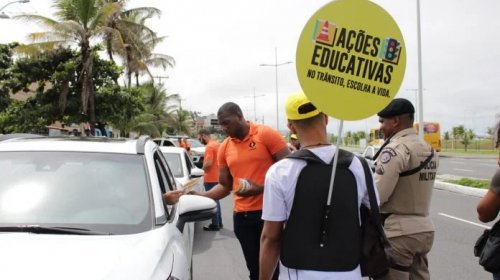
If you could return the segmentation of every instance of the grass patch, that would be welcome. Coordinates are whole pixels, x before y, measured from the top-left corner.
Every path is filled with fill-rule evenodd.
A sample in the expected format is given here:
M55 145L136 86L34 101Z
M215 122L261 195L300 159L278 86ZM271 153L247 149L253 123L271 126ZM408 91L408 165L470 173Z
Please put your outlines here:
M475 155L497 155L498 153L498 151L494 150L480 150L468 149L468 151L466 151L463 149L444 149L444 147L441 151L441 152L448 153L456 154Z
M487 180L482 180L467 178L462 178L458 179L449 179L443 180L446 182L460 185L465 186L476 188L484 189L488 189L489 187L489 181Z

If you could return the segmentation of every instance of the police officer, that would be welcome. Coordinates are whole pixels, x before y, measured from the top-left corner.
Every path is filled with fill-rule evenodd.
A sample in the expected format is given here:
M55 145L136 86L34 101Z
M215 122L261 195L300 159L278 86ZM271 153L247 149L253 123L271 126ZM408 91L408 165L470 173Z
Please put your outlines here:
M375 179L379 194L380 202L380 211L385 222L384 227L387 236L394 251L394 262L388 274L378 279L430 279L427 256L432 247L434 236L434 226L429 216L429 210L434 182L438 164L438 156L426 142L420 140L413 126L414 116L414 106L406 99L396 98L384 109L378 113L381 133L383 133L385 142L377 159L375 171Z

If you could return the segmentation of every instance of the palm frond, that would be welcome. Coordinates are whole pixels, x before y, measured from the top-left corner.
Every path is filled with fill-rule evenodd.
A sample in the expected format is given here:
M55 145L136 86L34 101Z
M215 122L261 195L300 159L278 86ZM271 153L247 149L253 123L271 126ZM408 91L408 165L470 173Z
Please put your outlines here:
M129 9L127 10L122 12L123 15L127 17L137 17L145 19L153 18L151 17L155 16L160 17L162 13L160 9L152 7L138 7L136 8Z
M18 55L23 55L29 57L36 57L48 51L51 51L55 49L59 46L63 45L67 42L63 41L51 41L49 42L45 42L29 44L22 44L16 47L14 50Z
M23 21L28 22L33 22L37 24L39 24L46 28L53 29L57 26L59 22L53 19L39 15L29 14L25 14L21 15L18 15L12 18Z

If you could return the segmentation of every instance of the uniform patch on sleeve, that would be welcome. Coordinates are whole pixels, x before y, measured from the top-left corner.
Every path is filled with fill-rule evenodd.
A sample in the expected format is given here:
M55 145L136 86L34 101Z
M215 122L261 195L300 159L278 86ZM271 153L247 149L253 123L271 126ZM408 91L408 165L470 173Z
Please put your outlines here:
M385 174L384 173L384 169L383 165L376 165L375 170L376 174L381 175Z
M380 156L380 161L383 165L384 164L388 163L391 159L392 157L396 156L396 153L394 149L390 148L385 148L382 152Z

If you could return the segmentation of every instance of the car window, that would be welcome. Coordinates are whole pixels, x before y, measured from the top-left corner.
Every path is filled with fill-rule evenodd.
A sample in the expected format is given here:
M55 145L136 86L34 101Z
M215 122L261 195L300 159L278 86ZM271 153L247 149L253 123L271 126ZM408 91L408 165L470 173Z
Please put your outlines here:
M368 147L366 150L365 158L366 156L372 158L373 158L374 154L374 149L372 147Z
M166 138L163 142L163 146L167 146L174 147L177 145L173 144L175 143L167 139Z
M170 191L177 189L176 188L175 182L171 175L171 173L165 160L161 152L157 151L154 153L154 157L155 167L156 171L160 185L161 191L163 193ZM167 216L167 220L173 217L174 206L170 205L164 204L164 206Z
M194 139L190 138L189 140L188 138L188 141L192 148L202 147L206 147L198 140Z
M172 172L170 166L164 160L165 168L166 166L167 175L169 179L170 184L172 185L172 189L177 189L177 187L175 177Z
M188 174L191 175L191 171L194 166L194 162L193 164L191 157L187 154L189 153L183 152L186 163L188 171Z
M97 231L117 234L134 233L145 231L151 227L151 206L149 196L149 186L142 155L132 155L105 153L63 152L24 152L2 152L0 159L0 177L2 182L0 186L0 224L13 224L20 225L27 224L81 227Z
M181 159L181 155L177 153L175 153L163 152L163 154L173 174L175 178L181 178L185 176L184 173L182 166Z

